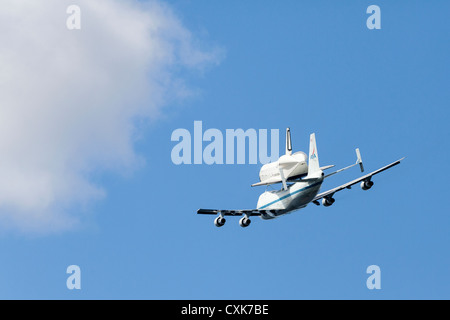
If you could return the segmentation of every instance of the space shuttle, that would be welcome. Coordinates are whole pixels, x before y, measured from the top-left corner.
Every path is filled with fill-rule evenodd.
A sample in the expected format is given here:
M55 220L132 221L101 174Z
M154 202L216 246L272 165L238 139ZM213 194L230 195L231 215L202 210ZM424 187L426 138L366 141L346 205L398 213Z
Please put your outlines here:
M300 209L304 208L310 203L327 207L331 206L335 201L334 195L339 191L351 189L353 185L360 184L362 190L370 190L374 184L372 180L373 176L397 165L402 161L404 157L376 170L326 191L320 192L321 187L326 178L355 166L359 165L362 173L364 169L359 148L356 149L357 162L346 167L325 175L324 170L334 167L334 165L320 167L315 133L310 133L309 156L302 152L292 152L292 147L290 129L286 129L286 152L277 161L263 165L259 173L260 181L251 186L258 186L282 183L282 190L267 190L259 196L256 208L252 209L197 209L198 214L218 215L213 222L218 227L222 227L226 221L225 216L242 216L238 223L242 227L248 227L251 222L250 217L258 216L264 220L270 220Z
M259 175L260 182L251 185L252 187L256 186L269 185L277 183L282 183L283 189L287 190L287 182L296 182L307 179L308 171L308 157L305 152L300 151L293 153L292 148L291 135L290 128L286 128L286 143L285 154L280 157L277 161L263 165L260 170ZM334 174L358 164L360 165L362 173L364 171L360 154L359 149L356 149L357 159L357 163L332 173ZM320 167L321 172L322 171L329 169L336 165L327 165L329 166ZM316 150L309 150L312 155L316 154ZM315 140L313 144L310 145L310 149L315 146Z

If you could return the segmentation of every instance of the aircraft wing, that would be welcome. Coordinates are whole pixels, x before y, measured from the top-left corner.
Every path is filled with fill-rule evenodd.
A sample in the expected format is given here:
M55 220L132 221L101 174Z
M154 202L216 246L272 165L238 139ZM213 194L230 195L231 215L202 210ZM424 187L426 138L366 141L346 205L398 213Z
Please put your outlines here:
M279 210L280 212L283 210L253 209L233 210L229 210L207 209L200 209L196 212L199 214L206 214L215 215L220 214L224 216L239 216L243 215L252 216L259 216L262 214L276 214Z
M362 181L369 181L371 178L373 176L394 166L399 164L404 158L404 157L383 167L368 174L356 179L342 185L321 193L319 194L311 201L318 205L319 204L317 201L323 198L327 197L331 197L337 192L346 189L350 189L352 185L356 184Z
M251 187L259 186L268 185L279 183L283 183L281 177L273 177L263 181L252 184ZM302 178L302 176L290 177L286 179L286 182L292 182L309 181L303 177L307 175L305 173ZM319 168L322 170L326 170L331 168L335 166L336 165L329 165ZM334 174L340 171L347 169L348 168L345 168L333 173Z

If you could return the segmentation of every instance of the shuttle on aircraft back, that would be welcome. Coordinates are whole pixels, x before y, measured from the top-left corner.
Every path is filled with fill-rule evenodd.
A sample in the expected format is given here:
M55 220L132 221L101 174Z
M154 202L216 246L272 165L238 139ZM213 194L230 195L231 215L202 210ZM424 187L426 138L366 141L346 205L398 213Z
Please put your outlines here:
M223 226L226 221L225 216L242 216L239 222L240 226L246 227L251 223L250 216L259 216L265 220L272 219L305 207L310 203L317 205L321 203L326 207L330 206L335 202L334 195L338 192L350 188L358 182L363 190L369 190L373 185L372 177L379 173L399 164L404 157L372 172L334 188L320 193L322 184L326 178L355 166L359 165L361 172L365 172L359 149L356 149L356 163L328 174L324 172L335 165L320 167L315 134L310 135L309 155L307 156L303 151L292 153L291 133L288 127L286 133L286 152L276 161L262 166L259 175L260 181L251 185L256 186L268 185L282 183L282 188L278 190L267 191L261 194L258 200L256 209L227 210L215 209L198 209L197 214L207 214L218 215L214 222L217 227Z

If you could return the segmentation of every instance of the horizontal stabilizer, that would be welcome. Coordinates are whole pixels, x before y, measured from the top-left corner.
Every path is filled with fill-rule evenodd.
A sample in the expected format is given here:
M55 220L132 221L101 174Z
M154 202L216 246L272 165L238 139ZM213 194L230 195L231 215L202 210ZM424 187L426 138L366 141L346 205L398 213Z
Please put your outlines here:
M325 175L325 179L326 178L340 172L344 171L353 167L359 164L362 173L364 171L364 167L363 166L360 152L359 148L356 148L355 151L356 151L357 159L356 163L355 163L344 168L338 170L329 174ZM323 167L321 168L322 170L327 169L331 166L327 166L329 167Z
M314 198L312 202L316 204L317 204L320 199L327 197L331 197L337 192L345 189L349 189L354 185L362 181L366 181L371 179L372 177L373 176L386 170L397 165L403 160L405 159L404 157L383 167L368 174L351 181L342 185L319 194Z
M256 183L251 185L253 187L258 186L269 185L278 183L282 183L282 179L279 177L273 177L275 178L268 179L264 181ZM303 175L304 176L291 177L286 180L286 182L292 182L311 181L315 179L309 179Z
M354 163L356 164L353 164L344 168L340 169L329 174L325 175L325 179L326 178L333 175L346 170L351 168L357 165L359 163Z
M269 185L279 183L283 182L282 181L280 177L275 177L275 178L264 180L266 181L259 182L251 185L252 187L257 186Z

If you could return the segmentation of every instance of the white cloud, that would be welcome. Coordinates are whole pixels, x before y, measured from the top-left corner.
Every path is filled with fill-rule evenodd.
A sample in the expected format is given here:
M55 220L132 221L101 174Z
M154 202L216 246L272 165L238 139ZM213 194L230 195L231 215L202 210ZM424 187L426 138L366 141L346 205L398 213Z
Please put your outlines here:
M156 118L170 97L183 98L189 91L174 71L183 68L198 70L217 63L220 55L215 49L207 51L199 49L193 36L167 6L158 1L145 2L120 0L79 0L75 1L53 0L1 0L0 8L0 224L25 231L44 232L64 230L73 227L80 218L70 209L82 207L91 201L105 196L105 190L91 181L88 176L95 170L123 171L135 168L142 161L133 148L134 127L133 120L137 117ZM77 4L81 10L81 30L68 30L66 26L67 6Z

